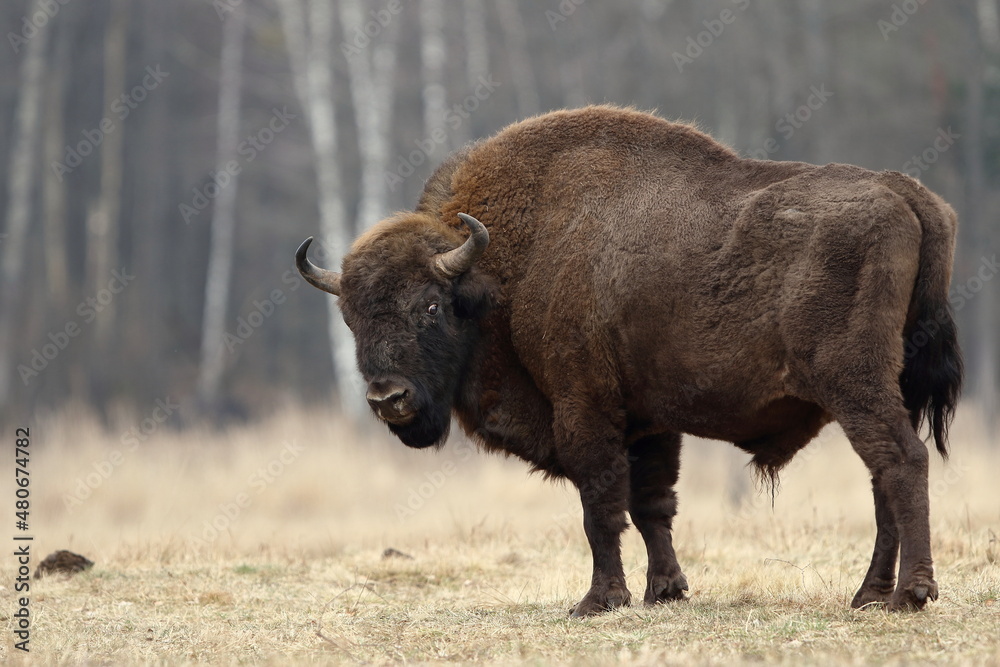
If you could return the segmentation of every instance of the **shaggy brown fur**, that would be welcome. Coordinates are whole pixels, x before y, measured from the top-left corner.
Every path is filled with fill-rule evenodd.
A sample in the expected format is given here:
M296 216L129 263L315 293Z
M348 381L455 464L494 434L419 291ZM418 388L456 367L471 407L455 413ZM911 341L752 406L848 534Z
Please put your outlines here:
M381 222L357 242L344 262L340 304L357 340L360 368L377 400L395 400L390 428L412 447L442 442L450 412L482 446L520 457L551 476L568 478L579 488L594 561L593 586L573 612L584 616L629 602L618 544L627 509L646 542L649 559L646 603L682 598L687 585L670 544L681 433L727 440L753 454L753 462L770 478L829 421L837 420L872 473L878 534L871 567L854 605L877 601L895 608L919 608L937 596L930 551L926 448L915 430L926 416L939 451L945 453L946 426L957 399L962 370L947 295L956 227L956 215L942 200L905 175L836 164L823 166L744 159L692 127L631 110L604 106L550 113L518 123L448 159L430 179L417 209ZM473 268L452 281L435 272L432 257L464 241L460 212L479 218L489 231L490 244Z

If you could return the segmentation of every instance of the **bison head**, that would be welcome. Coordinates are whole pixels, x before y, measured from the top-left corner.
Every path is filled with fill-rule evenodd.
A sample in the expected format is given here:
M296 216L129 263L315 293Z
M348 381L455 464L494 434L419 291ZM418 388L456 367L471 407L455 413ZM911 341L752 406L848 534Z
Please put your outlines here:
M355 337L358 367L367 384L367 401L376 415L408 446L419 448L442 443L448 434L451 411L478 337L478 321L490 305L492 288L489 279L475 269L475 263L489 244L489 233L478 220L460 212L459 216L473 234L463 242L457 231L425 213L412 213L385 220L357 240L343 261L343 274L315 267L306 257L311 238L306 240L296 252L296 267L308 282L320 289L338 296L342 315Z

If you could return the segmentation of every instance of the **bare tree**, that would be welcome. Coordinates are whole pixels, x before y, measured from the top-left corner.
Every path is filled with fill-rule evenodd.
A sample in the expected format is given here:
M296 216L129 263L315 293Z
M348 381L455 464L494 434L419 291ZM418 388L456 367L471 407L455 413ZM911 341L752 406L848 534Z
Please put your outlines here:
M828 4L818 0L804 0L799 7L806 30L805 37L805 47L811 85L834 85L830 80L831 69L830 64L831 48L828 31ZM804 133L806 145L806 158L820 164L830 162L833 132Z
M977 0L977 15L982 45L995 55L1000 47L1000 9L998 9L996 0Z
M563 106L570 108L580 107L586 104L586 97L584 75L585 45L591 42L595 37L591 33L590 22L579 22L577 26L577 34L570 34L565 30L553 40L559 54L559 63L558 72ZM633 34L630 39L636 39ZM593 11L599 11L598 7Z
M142 287L146 285L163 285L175 279L173 255L178 248L172 187L173 162L179 152L174 133L178 125L171 116L172 99L168 88L163 94L151 95L143 106L142 125L136 128L137 137L126 154L134 161L136 155L141 155L145 164L158 165L159 178L136 178L133 201L141 202L143 222L140 233L132 234L129 255L133 264L142 269L143 282L127 293L127 306L132 316L140 321L140 325L122 347L131 352L129 366L131 372L142 375L141 396L144 401L154 400L163 389L174 370L173 365L164 363L159 351L167 349L174 337L170 328L163 326L163 322L177 319L170 316L172 305L170 298L150 298ZM141 62L164 63L174 42L174 27L183 19L174 8L163 3L151 2L136 5L137 16L132 23L147 36L142 42ZM82 6L72 5L74 11L82 10Z
M488 74L490 69L489 54L489 36L487 30L487 17L485 4L483 0L466 0L462 4L463 9L464 29L466 48L466 85L470 90L479 84L479 78Z
M358 145L361 162L361 195L352 232L356 234L386 215L388 205L384 173L389 157L398 43L397 37L399 21L393 21L386 29L386 33L369 49L348 58L349 83L358 133ZM361 0L343 0L340 4L342 25L345 41L350 39L352 26L360 25L366 20ZM369 62L369 50L373 54Z
M444 82L444 67L446 56L446 47L444 35L444 13L443 0L422 0L420 5L421 51L424 136L429 138L433 131L442 125L446 108L446 88Z
M343 202L341 173L338 163L338 138L333 97L332 43L333 39L333 10L328 0L308 0L308 28L303 0L277 0L297 93L306 112L315 161L322 237L320 245L326 254L325 261L333 266L338 266L352 239ZM338 395L342 410L359 417L365 410L358 400L360 381L355 366L353 340L341 316L334 297L327 297L328 330Z
M516 0L498 0L496 6L503 34L503 40L509 63L511 77L517 101L519 117L523 118L536 114L540 109L539 95L534 72L528 50L526 29Z
M965 209L966 223L973 231L974 239L980 247L989 247L992 225L982 210L985 202L984 149L984 37L989 38L989 29L983 29L992 22L984 2L972 0L963 8L966 21L966 34L969 51L965 67L966 97L965 101L964 138L966 204ZM971 383L983 411L984 425L989 429L993 428L997 407L996 368L997 364L994 324L995 314L995 302L987 296L975 302L970 370L972 370Z
M48 285L51 310L62 313L68 299L69 281L67 267L66 225L67 219L66 187L63 179L47 173L42 180L43 193L46 279ZM46 101L44 115L45 130L43 140L44 164L54 164L62 160L65 141L64 97L67 80L66 74L69 64L71 40L65 36L57 41L52 56L52 67L47 77Z
M123 143L124 131L120 129L105 134L101 143L101 183L98 201L91 210L87 220L88 238L88 285L95 294L105 287L117 262L117 250L123 167ZM127 30L129 18L130 0L113 0L104 40L104 111L109 112L125 86L127 47ZM95 342L98 352L109 349L109 340L115 330L115 304L113 300L95 321Z
M770 88L768 98L770 102L770 123L793 110L795 77L794 70L796 63L790 52L788 41L793 34L789 27L788 7L782 3L762 3L759 8L763 14L759 27L763 37L767 42L768 48L764 50L767 74L766 78ZM775 158L790 159L795 150L789 151L790 147L786 141L782 146L782 151L774 156ZM797 158L802 156L793 155Z
M20 310L19 305L29 222L32 216L32 198L38 158L38 139L42 118L41 101L45 86L47 48L51 26L41 27L25 47L20 69L20 93L14 125L14 138L10 158L5 235L0 246L3 261L0 270L0 406L7 406L13 377L12 357L15 329ZM39 11L37 4L33 3L32 9Z
M208 270L206 279L198 386L198 398L203 407L211 410L216 406L226 358L224 339L232 269L236 220L236 201L239 173L230 173L224 166L236 158L240 134L243 46L245 27L245 14L243 6L239 5L228 15L223 23L219 78L219 98L217 122L217 163L219 171L227 174L228 182L219 185L220 190L214 201Z
M464 35L465 53L465 91L473 91L480 83L480 78L490 75L489 34L487 28L487 10L484 0L466 0L462 5L462 31ZM473 127L479 123L465 122L456 127L450 128L453 146L462 145L471 139L475 131Z

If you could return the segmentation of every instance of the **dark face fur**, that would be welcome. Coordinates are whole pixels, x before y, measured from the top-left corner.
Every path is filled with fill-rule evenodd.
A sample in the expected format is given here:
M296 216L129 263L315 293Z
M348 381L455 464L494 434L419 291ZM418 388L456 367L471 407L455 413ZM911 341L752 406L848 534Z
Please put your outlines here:
M435 270L432 258L462 242L460 238L446 238L444 233L453 231L440 225L416 224L398 221L383 229L377 228L358 242L344 261L339 305L345 320L355 336L358 367L368 385L367 398L374 412L408 446L420 448L443 443L449 431L451 410L478 338L478 319L487 311L490 300L490 282L474 268L452 279Z

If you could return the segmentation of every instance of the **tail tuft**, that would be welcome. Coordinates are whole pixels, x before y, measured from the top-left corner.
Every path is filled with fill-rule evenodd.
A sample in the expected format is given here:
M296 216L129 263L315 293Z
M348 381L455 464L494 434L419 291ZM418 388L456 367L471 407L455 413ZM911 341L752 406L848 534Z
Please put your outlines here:
M947 438L948 430L954 416L960 394L964 369L957 339L957 332L950 307L945 303L935 308L920 288L918 283L916 299L918 311L916 323L908 333L905 340L905 364L899 380L906 408L909 412L914 429L919 430L926 420L938 452L946 459L948 455Z

